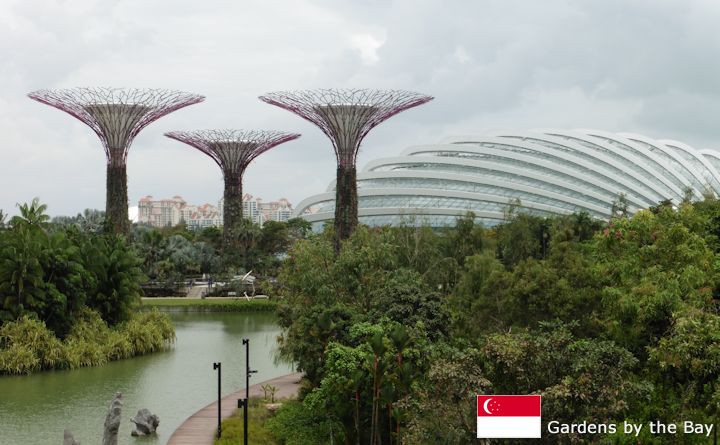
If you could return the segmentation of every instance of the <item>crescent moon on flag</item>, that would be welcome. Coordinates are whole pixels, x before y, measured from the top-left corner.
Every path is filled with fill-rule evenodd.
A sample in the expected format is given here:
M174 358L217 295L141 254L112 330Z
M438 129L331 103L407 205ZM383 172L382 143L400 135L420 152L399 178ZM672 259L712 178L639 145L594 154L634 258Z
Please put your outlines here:
M489 412L488 406L489 402L493 399L491 398L489 398L484 402L483 407L484 411L488 414L490 415L494 414L490 411Z

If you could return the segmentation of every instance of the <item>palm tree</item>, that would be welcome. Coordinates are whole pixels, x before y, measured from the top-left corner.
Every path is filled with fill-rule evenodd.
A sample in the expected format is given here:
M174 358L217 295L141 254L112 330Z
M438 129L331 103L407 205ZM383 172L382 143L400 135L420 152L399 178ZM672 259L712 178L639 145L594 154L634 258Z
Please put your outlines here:
M41 290L43 283L43 271L39 260L46 237L44 233L35 229L33 225L26 223L22 217L13 217L13 230L6 232L0 251L0 294L5 296L0 302L0 312L8 310L13 318L19 316L25 308L34 306Z
M31 205L26 204L17 204L17 206L20 210L21 215L13 217L10 224L14 226L19 225L27 225L31 227L45 228L50 220L50 217L44 212L48 209L46 204L40 204L38 197L32 199Z
M105 212L100 210L94 209L85 209L81 215L78 215L78 223L80 227L83 231L96 233L100 232L103 228L105 223Z

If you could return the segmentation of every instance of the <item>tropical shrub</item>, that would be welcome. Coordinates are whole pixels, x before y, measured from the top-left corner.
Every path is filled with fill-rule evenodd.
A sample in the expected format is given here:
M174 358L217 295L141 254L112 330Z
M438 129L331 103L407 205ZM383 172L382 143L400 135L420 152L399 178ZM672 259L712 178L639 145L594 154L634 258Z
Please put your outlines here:
M60 227L50 225L43 205L35 199L32 203L19 206L21 215L13 218L8 229L0 231L0 323L14 320L24 315L35 317L45 322L46 326L62 339L67 335L77 316L86 306L98 311L103 319L113 325L129 318L131 308L139 302L139 286L143 279L137 256L127 245L122 237L81 231L76 225Z
M164 349L174 341L175 333L168 316L156 311L136 314L128 321L111 329L96 311L85 309L80 314L64 340L57 339L43 322L25 315L16 321L7 322L0 327L0 374L27 374L38 371L53 369L73 369L82 367L102 365L110 361L134 356Z

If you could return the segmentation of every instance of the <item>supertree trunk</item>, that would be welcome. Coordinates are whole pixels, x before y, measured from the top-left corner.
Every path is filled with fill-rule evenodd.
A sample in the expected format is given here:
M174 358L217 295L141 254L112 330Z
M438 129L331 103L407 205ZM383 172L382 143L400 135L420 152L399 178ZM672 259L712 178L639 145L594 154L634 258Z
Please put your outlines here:
M348 239L358 225L358 199L356 177L356 169L355 165L338 165L337 170L336 193L336 200L334 226L336 235L335 238L335 250L339 253L342 240Z
M239 231L243 217L242 184L241 179L237 177L231 176L225 178L223 218L223 247L226 252L238 248L239 240Z
M106 231L116 234L123 234L127 236L129 232L128 199L126 165L123 163L116 163L111 161L107 165L106 190Z

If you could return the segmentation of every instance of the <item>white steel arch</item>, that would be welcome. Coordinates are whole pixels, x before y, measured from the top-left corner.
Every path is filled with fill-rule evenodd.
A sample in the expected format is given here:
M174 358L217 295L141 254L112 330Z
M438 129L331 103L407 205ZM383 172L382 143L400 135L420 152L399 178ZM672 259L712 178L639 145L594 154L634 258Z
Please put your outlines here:
M513 167L519 171L525 170L527 171L538 170L540 174L544 174L551 183L560 180L557 176L568 178L575 181L579 184L586 183L603 190L610 196L616 196L623 191L609 183L618 183L614 180L602 181L596 177L590 177L577 170L570 169L564 166L559 166L548 161L536 161L532 158L522 157L515 153L496 153L508 162L515 160L524 163L524 167L497 162L470 160L446 157L414 156L388 158L372 161L368 164L367 169L373 171L381 167L389 165L413 165L425 163L431 163L437 165L453 165L489 169L501 171L508 170L508 166ZM639 196L635 193L627 197L630 202L639 207L643 207L654 202L648 196ZM630 186L627 184L620 184L627 190ZM549 172L556 174L551 176Z
M544 155L547 159L537 163L545 166L545 162L558 162L551 159L559 159L562 163L578 165L578 169L587 169L624 187L626 194L636 194L636 187L631 183L631 179L638 182L646 189L644 194L638 193L638 196L654 204L662 194L658 189L657 185L650 182L645 178L632 171L623 171L614 172L610 169L620 170L608 157L595 153L584 153L586 158L574 153L564 153L557 149L524 142L509 142L508 139L489 137L482 142L508 146L512 146L534 152L540 155ZM453 144L444 146L448 150L471 153L481 154L489 152L499 156L504 152L499 148L500 152L485 147L477 148L471 148L473 144ZM437 149L433 150L430 146L420 146L414 150L410 148L402 153L407 155L419 154L423 152L441 151ZM575 152L582 152L581 147L571 143L560 144L564 141L552 141L547 137L545 141L560 145L564 145ZM630 178L618 176L618 172L628 174ZM593 160L603 162L603 167L593 162ZM523 160L530 156L537 157L537 155L523 155Z

